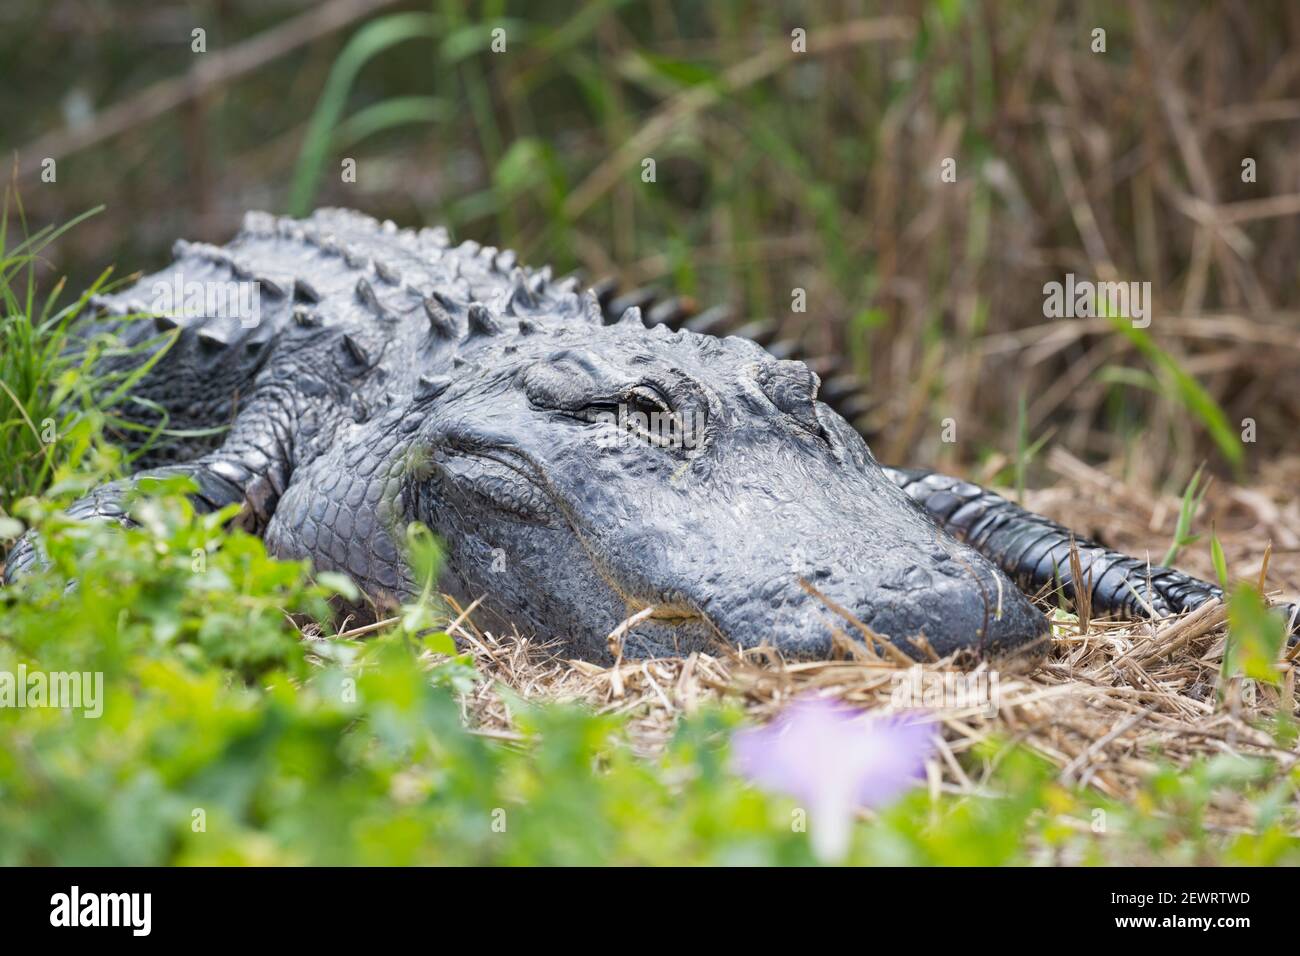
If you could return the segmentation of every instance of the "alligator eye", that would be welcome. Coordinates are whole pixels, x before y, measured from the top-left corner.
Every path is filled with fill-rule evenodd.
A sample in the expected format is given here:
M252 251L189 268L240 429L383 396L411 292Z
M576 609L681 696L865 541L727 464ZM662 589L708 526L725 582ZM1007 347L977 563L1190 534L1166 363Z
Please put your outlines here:
M609 421L611 416L616 419L620 417L620 411L623 417L642 415L646 417L672 415L672 409L666 399L653 387L645 385L635 385L618 397L590 402L575 412L576 417L589 421Z
M635 412L648 415L653 414L669 414L673 411L666 399L653 387L645 385L637 385L632 388L624 398L623 403L630 413Z
M666 448L691 447L687 442L686 426L667 399L653 385L639 384L628 388L616 397L591 402L568 414L582 421L612 425L634 437L653 445Z

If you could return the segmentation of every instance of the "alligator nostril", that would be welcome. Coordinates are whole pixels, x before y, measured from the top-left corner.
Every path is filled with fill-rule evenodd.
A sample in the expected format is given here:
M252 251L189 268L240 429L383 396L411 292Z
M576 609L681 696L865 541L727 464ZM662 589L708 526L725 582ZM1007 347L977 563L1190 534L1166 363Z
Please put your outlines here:
M891 589L907 591L921 591L933 589L933 579L927 570L917 565L910 565L900 570L892 573L882 580L882 586Z

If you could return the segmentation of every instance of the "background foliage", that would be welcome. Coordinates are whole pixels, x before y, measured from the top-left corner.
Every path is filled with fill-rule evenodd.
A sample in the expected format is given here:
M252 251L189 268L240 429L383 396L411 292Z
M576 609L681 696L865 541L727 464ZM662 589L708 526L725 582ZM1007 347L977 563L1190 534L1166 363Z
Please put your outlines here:
M984 0L789 3L602 0L591 4L362 0L124 4L93 0L5 4L0 54L15 82L0 91L0 138L17 156L35 222L59 222L106 201L106 213L77 233L52 262L81 288L113 262L124 271L160 265L176 236L224 242L248 207L300 212L319 202L354 206L408 225L447 222L459 236L518 248L527 260L672 287L706 302L735 302L744 318L773 318L815 354L848 354L878 404L864 417L880 459L999 471L1014 452L1020 398L1030 439L1051 435L1081 458L1117 460L1138 483L1179 491L1202 459L1252 470L1285 448L1300 415L1296 388L1300 186L1300 14L1293 3L1012 3ZM1152 282L1156 320L1146 336L1125 336L1104 322L1045 322L1042 285L1066 274ZM310 29L323 7L353 17L334 31ZM1243 449L1231 442L1245 416L1258 421L1258 442ZM58 184L39 182L42 157L58 157ZM217 68L251 56L256 66L226 80ZM808 312L790 312L794 287L808 290ZM807 30L808 53L791 54L792 30ZM357 182L341 182L341 158L357 159ZM957 183L939 182L943 159L956 160ZM191 52L193 28L206 29L207 53ZM656 159L657 182L640 181L643 158ZM941 442L941 421L958 422L957 442ZM506 51L492 52L490 29L505 30ZM1244 158L1257 164L1255 181L1242 181ZM1105 30L1105 52L1094 52L1094 30Z

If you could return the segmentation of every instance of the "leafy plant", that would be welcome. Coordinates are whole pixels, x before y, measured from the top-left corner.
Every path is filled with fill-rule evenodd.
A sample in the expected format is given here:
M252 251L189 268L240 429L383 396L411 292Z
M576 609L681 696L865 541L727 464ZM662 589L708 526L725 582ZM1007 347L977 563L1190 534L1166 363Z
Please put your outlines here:
M333 579L311 581L306 564L270 559L258 539L222 526L229 513L196 515L179 480L146 487L132 508L138 526L126 529L66 521L52 501L26 500L21 515L39 530L52 566L17 588L0 591L0 675L36 670L103 674L102 715L45 707L0 707L0 864L814 864L804 810L792 799L765 795L734 774L730 740L743 718L732 705L708 705L683 720L661 756L642 757L630 745L628 719L571 705L527 702L504 690L520 739L507 743L477 734L463 723L458 694L479 691L483 678L440 627L446 613L430 600L414 601L395 625L362 642L331 637L329 600L349 586ZM1300 861L1293 819L1294 782L1265 761L1216 760L1158 773L1135 806L1119 805L1057 784L1050 764L1009 742L989 740L970 757L987 768L980 796L930 796L922 787L854 827L845 863L977 865L1132 860L1267 863ZM1259 809L1259 831L1223 837L1202 823L1206 806L1225 790L1247 794ZM439 556L428 533L416 528L407 543L421 580L434 580Z
M142 453L166 426L166 414L158 414L158 425L147 429L123 413L130 405L149 405L131 394L132 389L175 341L172 334L149 338L133 346L123 346L115 333L90 328L85 314L91 297L112 288L108 269L71 303L58 305L64 282L59 281L46 296L37 296L37 275L45 250L65 233L104 208L91 209L59 227L46 227L28 235L18 194L8 191L0 217L0 472L6 483L0 490L0 514L4 503L42 492L62 466L76 465L94 456L101 472L120 456L105 448L99 437L106 430L139 433L134 454ZM108 370L99 360L154 349L152 355L122 371ZM11 206L15 208L26 239L7 248Z

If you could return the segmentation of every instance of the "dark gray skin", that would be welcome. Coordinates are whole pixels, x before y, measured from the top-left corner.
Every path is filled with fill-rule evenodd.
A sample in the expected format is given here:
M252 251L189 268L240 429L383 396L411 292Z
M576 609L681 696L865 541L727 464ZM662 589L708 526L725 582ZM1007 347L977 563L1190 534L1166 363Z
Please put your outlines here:
M378 610L420 591L403 555L408 524L422 521L447 548L442 589L464 604L481 597L501 621L567 641L576 656L608 661L607 636L633 614L654 609L622 638L625 656L654 656L768 643L792 659L830 656L836 632L863 638L847 615L919 658L921 636L941 655L964 650L981 656L1043 646L1048 622L1006 574L1030 591L1057 580L1069 596L1069 532L974 486L928 473L882 469L847 420L817 398L819 378L802 362L779 360L753 341L670 328L687 320L680 310L652 310L650 329L635 306L611 322L601 296L514 263L514 255L468 242L452 248L443 230L408 231L344 210L321 210L302 222L250 213L239 236L224 248L179 242L172 266L96 303L111 313L148 313L155 282L260 280L261 322L247 329L236 318L186 317L123 324L130 342L176 328L176 342L142 384L142 393L165 406L175 429L231 424L220 442L165 445L148 474L193 475L202 509L242 503L241 522L264 537L270 552L350 574ZM1165 614L1193 608L1219 593L1212 585L1079 542L1096 613ZM102 487L72 508L73 515L125 519L132 480ZM676 441L609 421L621 406L626 413L674 412L688 425ZM10 556L5 574L16 578L38 559L34 541L24 538Z

